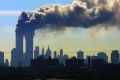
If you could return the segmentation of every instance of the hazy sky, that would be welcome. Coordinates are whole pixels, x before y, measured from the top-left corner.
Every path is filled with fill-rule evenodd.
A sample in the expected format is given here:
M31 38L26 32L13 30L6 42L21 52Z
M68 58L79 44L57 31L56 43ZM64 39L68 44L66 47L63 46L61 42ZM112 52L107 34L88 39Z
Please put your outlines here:
M60 33L52 32L48 33L44 32L43 33L39 33L39 31L35 31L38 33L35 35L34 42L35 44L33 45L39 45L41 51L41 47L45 46L43 47L46 49L47 49L48 44L52 50L52 51L57 50L58 52L60 48L63 48L65 52L75 52L79 50L83 50L84 51L88 54L97 53L95 52L88 52L91 51L105 51L107 52L108 56L110 52L105 50L111 50L116 49L120 50L120 31L114 28L110 29L107 31L106 32L105 28L99 28L102 26L98 26L98 28L82 29L84 28L76 28L78 29L70 28L67 29L63 32L58 32ZM71 0L1 0L0 3L0 51L6 52L5 53L5 58L9 58L10 60L10 55L11 49L15 47L15 27L17 23L17 20L22 10L23 11L27 11L37 9L41 6L48 4L69 4L73 1ZM75 53L74 53L67 53L65 54L76 55Z

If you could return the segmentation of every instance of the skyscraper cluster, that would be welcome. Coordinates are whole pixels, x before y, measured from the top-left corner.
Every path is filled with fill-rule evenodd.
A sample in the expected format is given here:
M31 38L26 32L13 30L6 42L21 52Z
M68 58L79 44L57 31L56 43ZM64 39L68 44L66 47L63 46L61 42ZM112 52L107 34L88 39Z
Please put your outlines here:
M8 59L5 59L5 62L4 59L4 52L0 52L0 67L10 66L9 65Z
M59 52L57 54L57 51L52 52L49 46L48 47L46 51L45 50L42 46L41 52L39 49L39 46L36 46L33 54L33 58L29 61L27 62L30 62L30 66L31 64L31 60L34 59L38 59L36 58L41 57L45 59L57 59L59 60L59 64L61 64L65 65L66 60L74 59L74 62L76 58L77 60L75 61L80 60L84 60L84 64L91 65L95 63L93 62L99 61L99 63L102 62L107 63L109 62L107 54L104 52L98 52L96 56L92 55L94 56L85 56L85 53L82 51L81 50L76 53L76 57L69 58L69 57L68 55L64 53L63 49L61 48ZM14 48L11 53L11 62L10 66L15 67L22 66L26 66L26 64L28 63L24 62L27 57L26 58L24 54L23 53L23 58L19 57L22 56L17 52L16 48ZM112 50L111 53L111 63L114 64L119 64L120 62L120 55L118 50ZM0 52L0 66L9 66L9 62L8 59L5 59L4 61L4 52ZM23 61L22 65L21 62L19 62L20 58L22 62Z
M42 46L41 52L39 49L39 46L36 46L34 51L33 58L34 59L38 59L36 58L43 57L41 58L49 60L52 59L57 59L59 60L59 64L61 64L65 65L66 61L68 62L68 65L70 60L70 64L73 60L73 63L77 62L76 64L80 62L84 62L82 63L89 65L90 63L90 65L94 64L94 62L104 63L108 63L108 57L106 53L105 52L101 52L97 53L97 56L85 56L85 53L82 51L81 50L77 52L75 57L69 58L70 57L66 54L64 52L62 48L60 50L58 54L57 51L52 52L49 46L48 47L46 51L45 50ZM21 66L21 65L18 60L19 57L18 56L17 58L18 54L15 49L13 49L11 55L11 66L16 66L14 67L20 66ZM118 50L113 50L111 53L111 63L114 64L119 64L119 55L120 57L119 52ZM32 60L31 58L30 62ZM25 60L24 58L23 61ZM49 61L48 62L49 64Z

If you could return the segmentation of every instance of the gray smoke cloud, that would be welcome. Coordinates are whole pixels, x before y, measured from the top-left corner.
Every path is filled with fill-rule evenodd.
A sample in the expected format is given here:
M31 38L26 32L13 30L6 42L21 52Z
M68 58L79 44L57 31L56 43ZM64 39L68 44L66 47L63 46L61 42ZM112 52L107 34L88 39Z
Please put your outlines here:
M18 22L17 27L19 27L26 30L33 30L33 31L37 29L46 29L48 28L52 30L63 30L67 27L75 27L89 28L94 27L98 25L102 25L113 26L113 27L115 26L120 27L120 0L74 0L71 4L65 5L53 5L47 6L47 5L42 7L37 10L29 12L22 12L19 18Z

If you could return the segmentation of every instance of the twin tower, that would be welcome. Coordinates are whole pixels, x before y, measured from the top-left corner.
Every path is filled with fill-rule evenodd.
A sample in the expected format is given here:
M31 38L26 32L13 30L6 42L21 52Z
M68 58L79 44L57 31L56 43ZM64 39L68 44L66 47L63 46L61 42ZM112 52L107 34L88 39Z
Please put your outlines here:
M16 31L16 48L13 49L11 55L11 66L17 67L20 66L26 67L30 66L31 60L32 58L33 60L33 41L34 31L29 29L30 28L26 29L22 29L21 27L17 27L15 33ZM23 49L23 38L25 38L25 41L26 45L25 43L26 47L25 46L26 49L24 50L26 50L24 54Z

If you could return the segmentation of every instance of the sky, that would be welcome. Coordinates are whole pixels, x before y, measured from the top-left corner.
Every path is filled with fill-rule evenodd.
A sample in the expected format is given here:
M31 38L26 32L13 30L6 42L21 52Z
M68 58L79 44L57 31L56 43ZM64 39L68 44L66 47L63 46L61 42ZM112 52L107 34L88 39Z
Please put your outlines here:
M45 33L47 32L39 33L39 31L35 31L37 32L34 38L34 46L40 46L40 51L43 46L46 50L48 46L49 45L52 51L56 50L59 53L60 48L63 48L64 52L69 55L72 56L77 54L75 52L79 50L82 50L86 52L86 54L93 54L98 52L99 51L103 51L107 52L108 55L110 55L110 50L112 50L116 49L120 50L120 41L119 43L120 37L120 32L118 29L114 28L110 29L109 31L105 31L105 29L104 28L100 28L100 30L92 28L88 29L79 28L75 29L73 28L69 28L64 31L56 34L56 32ZM71 0L1 0L0 3L0 51L6 52L5 53L5 58L8 58L10 61L10 57L11 51L15 46L15 29L17 22L19 16L22 11L28 11L37 9L44 5L49 4L47 5L56 4L60 4L62 5L69 4L73 1ZM71 53L72 52L74 53Z

